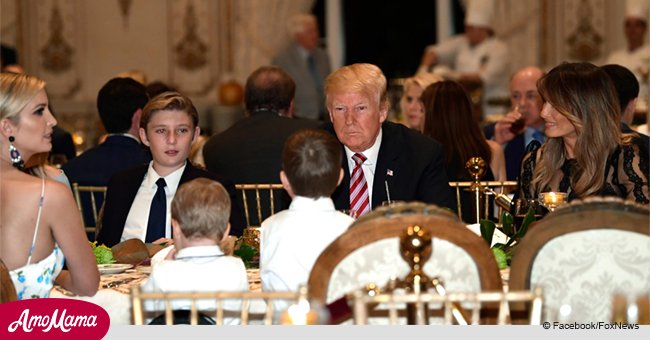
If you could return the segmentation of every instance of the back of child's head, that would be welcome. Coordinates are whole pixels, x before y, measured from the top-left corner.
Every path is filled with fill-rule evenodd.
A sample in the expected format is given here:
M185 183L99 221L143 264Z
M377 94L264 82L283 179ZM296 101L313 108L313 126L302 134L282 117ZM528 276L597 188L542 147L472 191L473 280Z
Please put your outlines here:
M287 138L284 147L282 161L283 170L290 184L294 194L305 197L315 198L331 196L338 184L341 169L342 153L340 143L331 135L322 130L310 129L305 129L296 132Z
M208 238L218 242L222 239L226 231L229 220L231 208L231 201L228 193L222 185L216 181L204 178L197 178L181 185L175 194L171 206L172 218L180 223L180 228L184 236L188 239Z

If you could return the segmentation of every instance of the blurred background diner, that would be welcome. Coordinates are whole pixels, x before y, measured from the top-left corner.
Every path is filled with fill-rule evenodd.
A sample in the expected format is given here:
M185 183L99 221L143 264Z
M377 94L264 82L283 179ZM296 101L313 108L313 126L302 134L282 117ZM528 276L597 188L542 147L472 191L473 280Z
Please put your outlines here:
M280 6L273 2L259 3L251 0L237 1L171 1L161 5L153 1L111 1L86 4L81 1L60 2L49 0L39 2L2 0L1 22L2 66L11 69L17 66L46 80L52 87L50 93L60 126L71 133L78 153L95 146L102 135L95 100L101 86L116 75L137 69L146 82L161 81L191 97L199 109L202 130L209 136L226 129L244 116L240 92L249 74L259 66L268 65L294 41L288 29L289 19L298 14L315 15L319 36L317 49L328 53L331 70L357 61L377 64L387 76L391 103L389 117L395 119L404 115L399 104L405 79L417 74L426 46L438 46L452 37L466 35L466 20L489 23L490 40L499 40L508 51L499 61L508 63L510 68L501 75L500 91L494 95L485 88L470 93L476 109L488 110L493 121L513 109L508 100L508 80L515 71L527 66L535 66L547 71L562 61L587 61L595 64L616 63L627 67L637 76L641 89L632 129L647 121L648 67L647 1L639 0L598 2L594 0L554 1L524 0L494 0L472 15L472 1L453 0L388 4L373 4L373 16L364 15L367 5L353 1L291 0ZM619 50L634 54L634 65L611 59ZM449 70L457 70L453 63L446 66ZM485 62L496 62L495 58L488 58ZM36 23L31 18L43 18Z
M138 304L143 294L180 289L188 278L207 295L221 288L242 290L210 298L247 300L252 296L269 307L280 296L292 312L266 318L259 323L300 323L337 323L352 319L351 305L366 298L434 291L452 300L476 293L499 293L499 300L522 296L537 307L529 320L612 321L611 301L620 287L635 287L623 293L628 301L650 291L648 214L650 165L648 145L650 50L650 0L454 0L416 1L288 0L123 0L116 1L0 0L1 124L0 278L18 294L7 299L53 296L88 300L106 308L114 324L137 324ZM564 278L554 286L532 269L538 249L576 232L581 254L603 254L584 271L579 284ZM220 275L201 273L213 261L230 260L237 283L205 288L201 278L220 281ZM454 321L432 314L437 323L495 323L490 313L467 320L453 301ZM410 302L401 323L426 322ZM218 219L209 235L184 229L211 223L210 217ZM185 278L156 274L176 266L189 271ZM630 305L625 310L625 320L643 321ZM175 261L158 252L164 246L178 251ZM34 267L46 276L20 279ZM567 305L576 309L572 316L562 315L557 308ZM229 214L208 208L214 198ZM204 198L205 205L193 213L188 207ZM538 299L553 301L539 313ZM583 300L599 301L599 309L587 307ZM511 276L517 291L507 296ZM553 265L553 269L570 270L571 265ZM608 286L597 280L615 277ZM145 283L157 289L134 289ZM192 248L208 246L205 254ZM511 323L520 310L513 307Z

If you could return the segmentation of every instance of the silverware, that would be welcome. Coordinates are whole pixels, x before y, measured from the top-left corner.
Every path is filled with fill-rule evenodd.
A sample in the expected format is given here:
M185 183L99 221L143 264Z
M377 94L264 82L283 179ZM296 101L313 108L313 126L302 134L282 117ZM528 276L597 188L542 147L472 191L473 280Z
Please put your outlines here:
M54 290L55 289L62 294L66 296L70 296L71 297L76 296L75 294L65 289L58 286L54 286Z
M101 287L104 288L113 288L123 284L125 284L135 280L139 278L126 278L124 279L118 280L109 282L102 285Z

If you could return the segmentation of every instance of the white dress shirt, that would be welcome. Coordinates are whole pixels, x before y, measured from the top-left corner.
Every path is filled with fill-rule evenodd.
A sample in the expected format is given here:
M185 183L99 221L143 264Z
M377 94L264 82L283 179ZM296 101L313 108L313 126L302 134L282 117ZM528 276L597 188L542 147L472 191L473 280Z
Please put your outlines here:
M362 152L361 152L367 159L362 165L362 169L367 183L369 196L370 200L369 209L373 210L372 204L374 176L383 134L381 128L374 144L368 149ZM355 153L346 146L344 146L347 162L348 160L349 173L351 178L353 169L356 167L356 162L351 158Z
M156 182L160 177L153 168L153 161L152 161L137 193L132 204L126 220L124 230L120 240L123 241L134 238L145 240L148 223L150 209L153 198L158 188ZM166 198L166 211L165 234L165 238L171 238L171 202L179 185L181 177L186 165L186 164L180 168L164 177L166 184L165 190Z
M646 44L630 52L628 48L617 50L611 53L608 58L606 64L618 64L627 68L634 73L640 83L642 81L640 71L642 68L650 66L650 44Z
M261 229L260 252L260 273L263 291L298 291L300 286L306 284L313 265L320 254L330 243L347 230L348 226L354 221L351 217L336 210L332 200L328 197L314 199L300 196L296 196L288 209L271 216L262 222ZM278 310L284 309L286 305L276 305Z
M240 258L225 255L217 245L212 246L198 246L181 249L176 255L176 259L152 263L152 271L150 277L142 286L142 290L146 292L200 292L223 291L249 291L248 281L245 266ZM199 310L213 310L217 307L213 301L198 301L197 306ZM173 309L190 309L191 302L187 300L179 300L172 303ZM164 303L161 301L145 304L145 310L164 310ZM223 306L227 310L239 310L241 306L240 301L226 301ZM239 319L225 319L223 323L230 324L239 323Z
M427 47L435 52L438 59L438 63L447 65L451 67L456 71L462 73L477 73L483 82L483 114L488 115L500 113L501 108L487 105L486 99L505 97L509 97L509 93L510 59L508 46L500 40L491 36L475 46L472 47L464 34L453 37L438 44ZM421 68L417 73L426 71Z

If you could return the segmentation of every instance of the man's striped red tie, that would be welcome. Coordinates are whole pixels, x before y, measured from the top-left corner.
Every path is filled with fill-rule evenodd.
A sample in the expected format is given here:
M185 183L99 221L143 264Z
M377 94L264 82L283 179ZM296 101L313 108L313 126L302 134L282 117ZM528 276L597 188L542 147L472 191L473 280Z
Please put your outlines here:
M350 180L350 211L352 215L361 216L370 211L370 203L367 183L363 172L362 165L367 159L362 153L355 153L352 157L355 163L355 166L352 172Z

